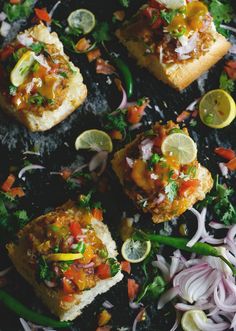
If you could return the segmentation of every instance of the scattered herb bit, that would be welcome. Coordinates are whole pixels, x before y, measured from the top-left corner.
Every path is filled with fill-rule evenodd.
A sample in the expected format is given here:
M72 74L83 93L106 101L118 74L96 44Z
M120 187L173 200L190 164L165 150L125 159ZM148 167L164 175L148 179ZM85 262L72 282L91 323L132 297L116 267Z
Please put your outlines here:
M11 22L24 18L26 18L31 14L33 10L34 0L26 0L19 4L15 4L5 3L3 9L3 10L7 16L8 20Z
M174 10L161 10L160 14L161 18L165 20L167 24L170 24L171 23L173 19L179 11L180 10L176 9Z
M58 72L58 74L64 78L68 78L68 76L66 72Z
M96 202L92 201L92 194L95 193L91 190L87 195L80 195L78 205L79 208L84 208L90 211L91 210L95 208L104 210L101 205L101 202Z
M63 26L61 25L59 20L53 19L52 18L52 23L58 27L61 28L63 28Z
M209 205L213 206L213 210L217 217L217 219L227 225L235 224L236 222L236 210L234 206L231 202L230 199L233 194L234 194L234 190L231 188L219 183L219 176L216 176L215 186L212 192L206 196L206 197L199 205L203 207Z
M175 198L177 195L178 190L178 186L176 182L177 181L175 181L170 177L173 175L173 171L170 171L169 174L168 184L165 187L165 192L170 202L173 202Z
M106 22L98 22L96 26L94 32L93 31L92 35L96 42L100 43L101 42L109 41L111 38L109 26L110 25Z
M99 250L98 255L102 258L107 258L108 256L108 252L106 248L102 248L104 249Z
M9 93L11 96L15 96L17 91L17 87L13 85L10 85L9 88Z
M148 161L148 169L151 170L152 170L154 165L160 161L161 157L156 153L154 153Z
M195 119L191 119L189 124L192 128L193 127L197 126L197 120Z
M24 210L18 210L13 214L16 219L18 223L18 227L21 229L28 223L29 219L27 212Z
M117 260L113 258L109 258L108 260L107 258L107 263L108 261L110 268L112 278L113 277L118 273L120 269L120 265Z
M128 8L130 4L130 0L119 0L119 2L123 7Z
M77 247L73 249L74 250L72 251L78 253L76 252L81 253L83 254L85 252L86 246L84 242L83 241L79 241L81 242L78 242Z
M227 35L227 31L224 29L220 28L220 24L224 23L228 23L232 20L233 16L233 8L229 0L212 0L209 5L209 2L208 0L209 8L211 15L213 16L214 22L218 31L219 32L224 35Z
M35 105L40 106L46 103L50 105L55 103L53 99L48 99L38 93L34 95L29 97L28 101L30 104L34 104Z
M44 257L40 256L38 260L38 266L37 264L38 270L38 276L39 280L43 281L46 280L50 281L53 275L52 276L52 272L49 267Z
M121 111L117 112L119 113L113 114L106 114L105 117L105 122L107 122L105 125L105 129L109 131L115 130L119 130L122 133L124 133L128 125L126 121L126 118L125 114Z
M45 46L44 43L39 42L37 43L33 43L30 47L34 53L35 52L37 54L42 52L43 51Z
M158 275L150 282L145 284L136 301L137 303L144 299L154 300L158 298L165 290L166 288L166 284L163 278L159 275Z
M223 72L220 77L219 84L220 89L222 89L229 93L230 93L234 92L235 88L235 85L234 80L230 79L226 73L224 72Z

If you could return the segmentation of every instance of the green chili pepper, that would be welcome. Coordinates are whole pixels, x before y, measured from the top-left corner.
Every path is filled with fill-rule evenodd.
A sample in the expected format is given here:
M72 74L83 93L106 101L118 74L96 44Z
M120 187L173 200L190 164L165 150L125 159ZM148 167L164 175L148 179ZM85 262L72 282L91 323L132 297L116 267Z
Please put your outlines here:
M112 60L117 68L120 72L122 77L125 84L125 87L128 98L132 96L133 92L133 78L130 70L126 63L120 58L116 58L112 57Z
M71 326L71 322L62 322L55 320L43 315L37 313L29 309L20 302L5 291L1 289L0 290L0 301L8 308L13 311L19 316L29 321L43 326L57 328L65 328Z
M189 239L183 238L179 238L167 236L163 236L155 234L147 234L141 231L136 231L134 237L134 239L143 240L147 240L159 243L165 245L188 252L195 253L199 255L206 256L211 256L220 258L223 261L229 266L235 276L236 274L236 269L228 260L223 257L215 247L205 243L198 242L191 247L188 247L187 244L189 241Z
M182 36L186 33L186 29L187 30L185 26L179 26L179 27L171 31L170 32L172 36L177 38Z

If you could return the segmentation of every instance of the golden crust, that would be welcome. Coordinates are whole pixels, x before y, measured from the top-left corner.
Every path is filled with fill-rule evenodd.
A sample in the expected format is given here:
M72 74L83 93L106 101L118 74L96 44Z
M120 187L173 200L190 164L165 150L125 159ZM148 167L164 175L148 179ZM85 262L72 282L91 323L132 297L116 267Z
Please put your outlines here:
M197 190L192 194L186 198L180 198L177 202L181 202L181 208L174 208L172 202L167 202L163 204L156 205L155 200L156 196L152 197L152 201L148 203L147 207L140 207L140 203L145 199L141 194L137 194L137 192L126 187L124 181L124 170L125 158L129 155L128 151L137 145L138 140L139 142L140 135L138 135L135 140L128 144L122 149L115 153L114 157L112 161L112 166L114 171L119 179L120 182L123 187L125 192L134 203L145 212L151 213L153 222L155 223L159 223L170 220L174 218L179 216L194 205L198 201L204 199L207 192L211 190L213 186L213 180L210 172L204 167L199 164L197 170L196 179L200 180L200 184Z
M215 41L209 49L209 51L205 55L201 55L199 59L195 59L191 61L187 61L183 64L172 64L166 65L161 63L158 56L151 54L149 55L145 54L145 45L141 41L135 40L127 40L123 37L125 29L125 27L116 31L116 35L120 41L128 50L131 56L137 60L138 65L147 69L158 79L178 90L184 89L221 59L228 51L231 45L225 38L225 37L216 32L215 31L214 37Z
M28 283L32 285L36 294L49 309L54 314L58 316L62 320L72 320L81 314L81 310L86 306L93 301L96 296L107 291L118 282L122 280L123 276L121 272L118 272L114 277L107 279L98 281L96 286L79 294L75 294L75 302L62 302L59 290L47 287L43 282L38 282L36 276L28 262L27 251L24 242L24 237L30 230L33 225L48 216L50 217L54 211L33 220L22 229L18 234L18 244L12 243L7 244L7 248L9 256L13 263L16 269ZM100 221L93 219L91 224L95 230L96 234L102 241L105 244L108 251L109 257L115 258L117 254L116 245L112 238L107 226ZM70 209L70 213L76 212L73 208L74 204L70 201L55 210L59 212L61 209L65 210Z
M75 72L69 77L67 92L64 100L58 108L54 110L44 110L42 116L38 116L34 113L18 111L15 107L8 103L2 94L0 94L0 104L2 109L8 114L15 118L22 123L31 131L45 131L50 129L62 121L67 117L73 112L83 103L87 96L87 89L83 82L83 78L80 72L79 68L75 67L71 61L69 63ZM32 36L36 40L50 44L54 44L58 50L58 51L67 61L68 59L63 50L63 46L55 32L50 33L46 26L42 23L24 32Z

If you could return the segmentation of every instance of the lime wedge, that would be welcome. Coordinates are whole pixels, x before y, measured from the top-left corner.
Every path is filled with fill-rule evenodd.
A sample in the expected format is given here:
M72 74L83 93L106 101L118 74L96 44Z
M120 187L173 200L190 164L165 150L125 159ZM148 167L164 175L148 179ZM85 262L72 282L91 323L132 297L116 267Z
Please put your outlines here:
M201 329L199 329L195 322L196 319L199 319L205 322L207 321L207 317L205 313L201 310L190 310L186 312L185 312L181 320L181 325L184 331L201 331Z
M164 140L161 147L161 148L163 155L167 156L171 156L175 157L180 164L188 164L195 160L197 155L197 148L195 143L192 139L192 138L182 133L175 133L168 135Z
M10 76L10 80L13 85L17 87L24 83L25 80L29 73L30 69L33 64L35 60L35 56L34 52L30 51L27 51L27 52L23 54L21 58L20 58L11 72Z
M54 253L56 254L51 254L46 257L47 260L50 261L70 261L79 259L83 257L84 256L80 253Z
M123 258L127 261L131 263L138 263L144 260L148 255L151 249L151 242L149 241L134 241L133 239L129 238L123 243L121 251Z
M86 9L80 9L73 11L69 16L67 20L70 28L75 29L82 30L80 31L84 34L87 34L91 32L94 29L96 22L94 14L90 11Z
M212 128L223 128L227 126L235 119L236 113L236 108L234 99L225 91L221 89L218 89L207 92L203 97L200 102L199 107L199 114L201 119L204 124Z
M83 133L78 136L75 143L75 147L77 150L82 149L89 149L95 151L104 151L111 152L113 148L113 146L112 141L110 137L106 132L99 130L95 129L91 129L91 130L84 131Z

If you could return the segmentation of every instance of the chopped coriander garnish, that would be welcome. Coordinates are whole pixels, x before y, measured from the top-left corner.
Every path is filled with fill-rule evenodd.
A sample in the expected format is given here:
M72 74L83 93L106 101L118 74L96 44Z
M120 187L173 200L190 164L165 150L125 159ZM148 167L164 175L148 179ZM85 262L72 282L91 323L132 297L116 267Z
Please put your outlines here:
M116 259L112 258L108 258L107 261L108 262L110 266L111 276L113 277L119 272L120 268L120 266Z
M124 113L120 111L121 112L119 112L115 114L106 114L105 116L105 120L106 124L105 125L105 129L110 131L111 130L118 130L122 133L124 132L128 125L126 121L126 118Z
M227 31L221 28L220 25L220 24L225 23L229 23L233 18L233 8L229 0L211 0L209 5L209 9L211 14L213 17L215 25L216 25L217 31L224 35L227 35ZM209 3L209 1L206 2Z
M128 8L130 4L130 0L119 0L119 2L123 7Z
M152 170L154 165L160 161L161 157L156 153L152 154L152 155L148 161L148 169L151 170Z
M234 80L230 79L226 73L224 72L223 72L220 77L219 84L220 89L222 89L229 93L230 93L234 92L235 88L235 84Z
M101 43L99 42L109 41L111 39L109 25L107 22L98 22L96 26L94 31L92 35L96 42Z
M68 76L66 72L58 72L58 74L64 78L68 78Z
M175 180L174 180L171 178L174 172L173 171L172 169L169 173L168 183L165 187L165 192L170 202L173 202L175 198L177 195L178 189L178 185Z
M15 96L16 95L17 87L11 84L9 87L9 93L11 96Z
M33 43L30 47L32 50L33 51L37 54L43 51L45 46L44 43L38 42L37 43Z
M37 268L38 268L38 272L37 272L39 280L43 281L46 280L50 281L52 277L52 272L49 267L46 261L43 257L39 257Z
M162 19L164 19L167 24L170 24L175 16L176 16L177 13L179 13L179 10L177 9L173 10L161 10L160 15Z
M73 252L76 252L84 254L83 253L85 252L86 246L84 242L82 241L78 242L78 243L76 248L73 248Z
M3 10L7 17L10 22L13 22L19 19L26 18L31 14L33 10L34 0L26 0L19 4L11 4L7 2L6 1L3 7Z

